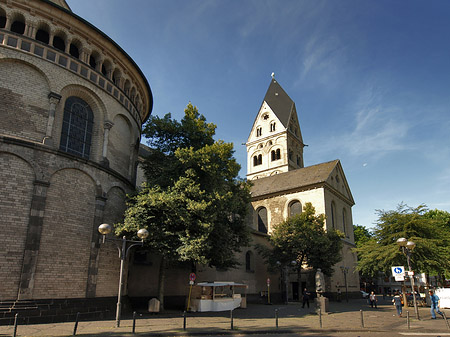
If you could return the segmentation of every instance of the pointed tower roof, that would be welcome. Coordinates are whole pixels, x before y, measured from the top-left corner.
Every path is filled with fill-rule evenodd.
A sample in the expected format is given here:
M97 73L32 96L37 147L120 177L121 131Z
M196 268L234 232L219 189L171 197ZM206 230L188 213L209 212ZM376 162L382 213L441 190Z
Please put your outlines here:
M295 106L295 104L293 101L276 80L272 78L271 82L264 98L264 101L269 105L272 110L276 115L285 128L287 128L291 114L291 113Z

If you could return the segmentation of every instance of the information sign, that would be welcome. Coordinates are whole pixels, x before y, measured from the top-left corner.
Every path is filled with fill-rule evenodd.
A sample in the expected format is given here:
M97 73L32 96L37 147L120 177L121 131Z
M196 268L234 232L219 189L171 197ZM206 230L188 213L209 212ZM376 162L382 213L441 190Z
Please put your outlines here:
M392 274L394 277L396 282L397 281L404 281L405 274L405 270L404 266L396 266L392 267Z

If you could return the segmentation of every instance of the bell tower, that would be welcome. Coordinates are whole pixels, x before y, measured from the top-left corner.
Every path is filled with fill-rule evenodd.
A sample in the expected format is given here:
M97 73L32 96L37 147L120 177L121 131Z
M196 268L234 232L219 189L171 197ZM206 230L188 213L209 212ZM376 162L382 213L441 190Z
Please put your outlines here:
M304 167L303 156L303 142L295 104L275 79L272 73L272 79L255 120L246 144L247 152L247 179L252 180L294 170L300 168Z

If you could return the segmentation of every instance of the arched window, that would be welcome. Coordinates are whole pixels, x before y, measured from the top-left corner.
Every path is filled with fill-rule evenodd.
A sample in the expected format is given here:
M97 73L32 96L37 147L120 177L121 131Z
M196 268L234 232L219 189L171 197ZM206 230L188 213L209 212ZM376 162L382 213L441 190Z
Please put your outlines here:
M245 270L248 272L252 271L252 253L251 251L247 251L245 257Z
M297 199L289 204L289 216L293 216L297 214L301 214L302 212L302 206L301 204Z
M342 213L343 219L343 230L346 237L347 237L347 224L346 220L347 216L346 213L346 209L344 208Z
M257 135L257 137L261 136L262 134L262 128L261 127L257 127L256 131Z
M77 43L72 42L69 47L69 54L73 57L79 59L80 54L79 51L79 45L78 47Z
M5 28L6 26L6 12L4 10L0 8L0 28Z
M92 52L89 58L89 64L92 68L96 70L97 68L97 62L98 58L99 58L97 53L96 52Z
M280 149L276 149L278 150L272 150L271 153L271 159L272 161L279 160L281 158L281 154Z
M255 155L253 158L253 165L256 166L261 165L262 163L262 156L260 153L259 155Z
M258 230L259 232L267 234L268 230L267 221L267 210L265 207L261 207L258 211L257 213L258 217Z
M93 126L93 113L89 105L83 100L77 97L72 96L66 100L64 108L64 113L61 137L60 146L60 150L88 159L89 157L92 138Z
M50 43L49 42L49 35L48 31L42 28L41 28L37 30L36 36L36 40L46 44Z
M15 33L23 35L25 31L25 24L24 19L17 19L12 23L11 27L11 31Z
M331 204L331 220L332 228L336 228L336 209L334 201Z
M276 131L276 123L274 122L273 121L270 125L270 131L272 132Z
M65 50L65 42L63 38L59 36L54 36L53 41L53 46L57 49L64 52Z

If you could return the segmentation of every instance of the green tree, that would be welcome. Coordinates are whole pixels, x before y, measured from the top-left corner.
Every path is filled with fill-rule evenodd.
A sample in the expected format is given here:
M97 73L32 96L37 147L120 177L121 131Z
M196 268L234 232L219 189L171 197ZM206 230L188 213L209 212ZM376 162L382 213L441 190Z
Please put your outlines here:
M397 265L406 265L406 259L396 242L399 238L403 237L415 242L416 246L411 256L412 269L418 272L423 272L429 275L443 275L450 267L450 232L443 227L439 222L431 217L424 216L428 211L425 205L421 205L415 208L400 203L396 210L385 211L383 210L377 210L379 218L372 238L354 250L358 253L359 259L357 269L366 275L377 276L380 271L388 275L392 266Z
M298 284L301 284L300 277L302 268L307 267L315 269L321 268L322 272L326 275L331 276L333 272L333 266L342 259L341 255L342 243L341 238L344 236L339 231L332 229L325 231L324 225L325 217L323 214L315 215L315 209L311 203L306 203L302 213L289 218L275 226L271 234L268 238L271 247L267 247L262 245L257 245L257 249L267 262L271 271L281 266L292 266L292 261L297 262L293 268L297 271L298 280Z
M250 185L238 178L239 166L233 156L233 145L222 141L214 141L212 137L215 131L215 125L206 123L206 118L199 114L196 108L189 104L185 111L185 116L180 124L167 115L162 119L152 117L145 129L150 139L149 143L151 150L145 164L148 181L137 194L130 199L123 223L116 226L116 234L132 237L139 228L146 228L151 234L144 244L161 258L159 277L159 299L164 307L164 286L166 266L172 263L187 262L221 268L232 268L238 264L235 257L241 246L248 245L249 235L245 220L250 198Z
M371 239L373 235L367 228L361 225L353 225L354 235L354 240L357 247L358 247L365 243Z

